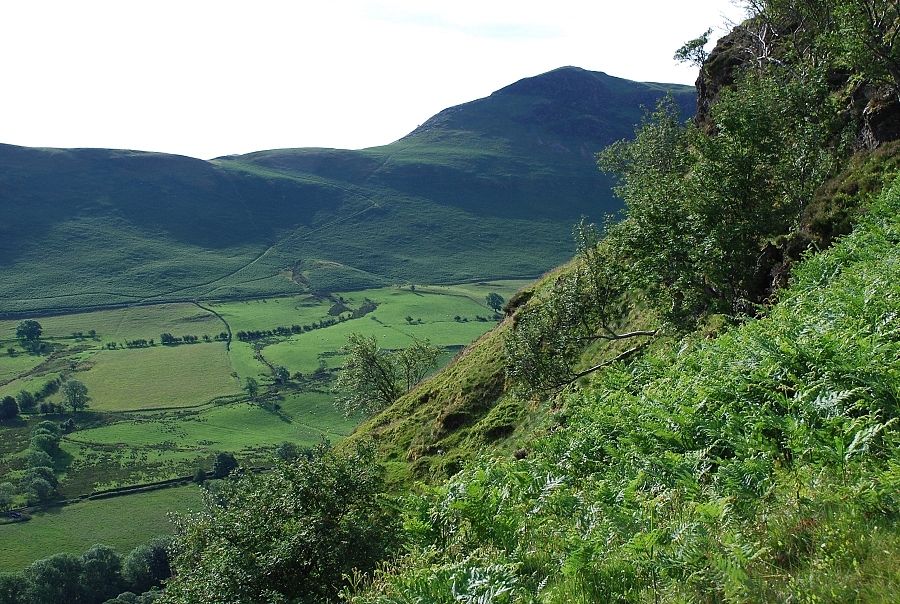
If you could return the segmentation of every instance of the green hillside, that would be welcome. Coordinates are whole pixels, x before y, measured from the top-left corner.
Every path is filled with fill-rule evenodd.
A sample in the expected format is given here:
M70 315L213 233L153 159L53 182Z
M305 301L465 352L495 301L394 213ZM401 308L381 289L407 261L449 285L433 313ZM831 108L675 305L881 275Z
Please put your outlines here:
M180 520L164 602L265 601L377 604L477 602L499 604L627 603L896 602L900 597L896 560L900 547L900 360L900 193L896 30L900 17L893 2L808 4L762 1L754 18L740 25L706 58L701 37L681 50L701 61L699 119L684 124L673 101L662 101L640 124L633 139L608 145L597 157L626 205L619 219L599 232L582 223L575 258L509 299L504 322L458 355L451 364L371 418L332 451L322 447L265 475L230 479L219 496L206 498L202 514ZM291 161L262 157L252 161L285 170ZM452 111L433 122L453 126Z
M619 207L609 190L609 182L594 169L593 154L608 143L628 135L642 110L670 91L688 116L693 112L694 92L688 87L637 83L575 68L563 68L508 86L486 98L445 110L402 139L389 145L358 151L326 149L276 150L206 161L177 156L121 150L0 147L0 295L3 313L71 309L103 305L359 289L406 282L444 282L534 276L561 262L571 253L571 224L583 215L596 216Z

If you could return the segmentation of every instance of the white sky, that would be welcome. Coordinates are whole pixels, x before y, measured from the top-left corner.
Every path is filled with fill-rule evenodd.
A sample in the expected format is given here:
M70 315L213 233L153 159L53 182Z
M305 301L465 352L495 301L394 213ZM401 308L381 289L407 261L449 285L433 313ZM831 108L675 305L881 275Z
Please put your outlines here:
M635 80L694 83L695 69L676 65L671 56L682 43L715 26L714 38L723 34L726 19L739 20L743 12L729 0L292 0L18 0L0 2L0 142L29 146L129 148L176 153L202 158L274 148L311 146L360 148L393 142L443 108L482 97L516 80L568 64Z

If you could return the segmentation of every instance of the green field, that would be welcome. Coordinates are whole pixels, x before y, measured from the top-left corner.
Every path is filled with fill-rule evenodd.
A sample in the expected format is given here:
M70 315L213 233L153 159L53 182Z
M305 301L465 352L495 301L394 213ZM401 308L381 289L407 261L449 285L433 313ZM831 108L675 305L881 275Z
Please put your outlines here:
M157 536L171 534L174 529L168 515L174 512L187 513L200 507L201 489L191 485L108 499L82 502L36 514L28 522L0 525L0 571L12 571L22 569L34 561L62 551L79 555L95 544L101 543L111 546L124 555L133 548Z
M197 405L218 397L239 394L240 386L231 375L232 369L224 342L212 342L168 347L164 346L123 350L102 350L89 360L90 368L78 376L88 388L94 401L92 408L99 410L122 411L126 410Z
M353 331L377 337L380 347L397 348L424 339L444 349L439 361L446 364L459 350L495 325L494 312L486 306L485 295L494 291L508 299L525 281L500 281L447 286L405 285L323 295L302 294L265 299L194 304L160 304L37 318L52 352L43 356L27 354L14 339L17 320L0 321L0 337L5 339L0 355L0 395L39 390L47 381L76 379L86 384L91 399L88 411L75 418L81 428L63 437L56 465L60 497L79 497L100 490L193 475L197 468L211 470L217 452L232 452L243 466L269 465L277 446L286 441L309 447L325 439L335 442L350 434L362 418L342 416L334 407L328 373L309 379L321 365L333 370L341 364L339 350ZM162 511L182 508L186 500L174 497L188 489L175 489L116 499L85 502L36 516L28 523L1 527L0 570L18 568L41 556L60 551L82 551L99 541L125 549L169 529ZM63 421L69 414L49 416L26 416L27 423L0 427L8 436L0 450L0 481L17 481L24 473L24 452L31 428L44 419ZM135 537L123 535L116 514L135 514L147 519ZM164 346L160 344L161 333L197 336L198 343ZM286 385L275 387L271 365L286 366L295 377ZM259 397L251 402L242 387L248 377L256 378L262 387ZM110 514L110 523L91 540L89 527L99 523L93 515ZM259 340L239 341L236 337L240 331L265 332ZM289 336L274 330L306 325L306 330ZM153 339L155 344L128 348L127 341ZM63 526L70 521L84 527L63 536ZM214 340L229 329L236 336L230 343ZM45 399L55 403L65 402L61 391ZM364 304L370 307L366 314L351 318ZM6 355L7 346L17 348L13 356ZM34 531L34 540L23 537Z
M99 343L116 342L138 339L159 339L160 334L167 332L177 336L182 335L213 336L223 331L226 327L215 315L192 304L162 304L149 306L140 306L54 316L40 317L44 339L72 339L72 334L78 332L86 333L95 329ZM18 320L0 320L0 340L8 341L15 339L15 330Z

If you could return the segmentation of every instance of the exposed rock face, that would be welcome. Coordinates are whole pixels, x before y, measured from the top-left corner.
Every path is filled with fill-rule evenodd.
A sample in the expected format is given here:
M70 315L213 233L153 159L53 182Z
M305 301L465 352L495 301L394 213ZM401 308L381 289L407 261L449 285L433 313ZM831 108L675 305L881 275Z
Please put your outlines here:
M885 143L900 140L900 103L895 95L879 94L869 100L862 112L862 122L859 142L866 148L873 149Z
M743 23L720 39L704 64L696 81L697 101L696 123L707 132L715 128L710 112L722 90L734 83L740 71L753 62L753 39ZM857 146L862 149L874 149L886 143L900 140L900 102L897 95L871 84L861 84L848 99L847 116L858 124ZM830 73L829 83L835 91L845 89L851 73Z
M704 64L695 83L697 98L696 123L703 128L708 130L712 128L711 109L717 100L722 89L733 84L739 71L749 63L749 36L742 27L738 26L725 36L720 39Z

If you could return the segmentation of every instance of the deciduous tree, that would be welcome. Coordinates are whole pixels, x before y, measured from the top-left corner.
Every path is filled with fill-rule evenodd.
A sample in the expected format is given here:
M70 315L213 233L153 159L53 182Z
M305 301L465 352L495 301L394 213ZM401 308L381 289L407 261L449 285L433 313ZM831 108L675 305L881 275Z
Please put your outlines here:
M436 364L440 351L427 342L417 341L407 348L394 351L380 349L375 338L354 333L349 336L348 343L342 350L347 356L335 384L335 390L338 395L336 405L348 415L356 413L372 414L386 407L420 381Z
M87 407L90 400L87 387L81 382L70 378L63 387L63 393L66 399L68 405L72 410L73 415Z

